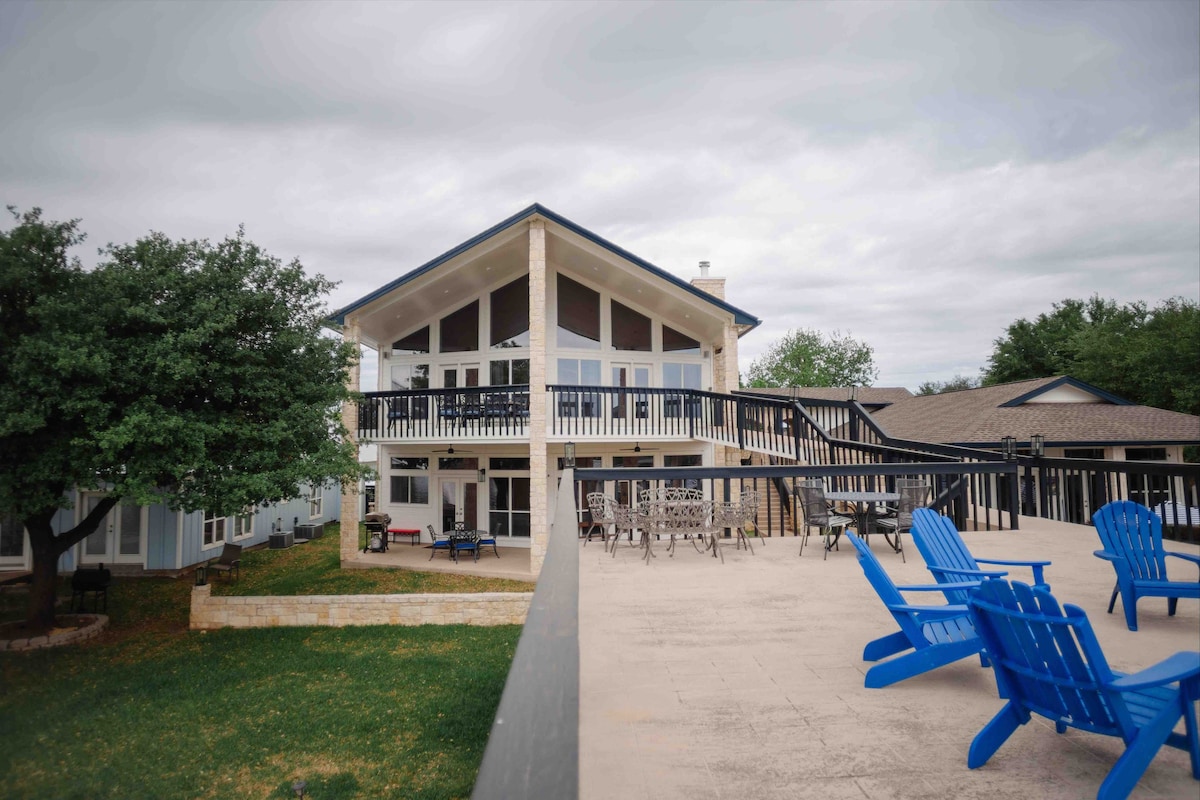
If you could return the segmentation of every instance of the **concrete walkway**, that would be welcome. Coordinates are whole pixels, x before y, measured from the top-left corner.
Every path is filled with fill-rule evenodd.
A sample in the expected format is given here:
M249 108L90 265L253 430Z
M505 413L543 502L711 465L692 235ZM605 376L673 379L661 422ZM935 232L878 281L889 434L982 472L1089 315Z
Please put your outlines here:
M1061 736L1038 718L1018 731L984 768L968 770L965 757L972 737L1001 708L992 674L970 658L882 690L865 690L862 648L869 640L896 630L894 622L870 589L848 542L822 562L820 542L813 538L800 559L798 538L770 539L752 555L726 547L724 565L684 545L673 559L661 548L647 567L636 550L623 545L614 559L594 544L580 550L580 778L582 799L673 800L799 798L1091 798L1123 749L1119 740L1073 731ZM1092 528L1022 518L1022 531L966 533L967 543L978 557L1052 559L1046 575L1060 601L1080 605L1089 615L1113 668L1132 672L1180 650L1200 650L1200 603L1181 599L1177 617L1167 617L1165 599L1147 599L1139 604L1139 632L1127 631L1119 603L1113 615L1104 613L1114 581L1112 568L1090 554L1101 545ZM1200 794L1185 753L1167 748L1159 753L1132 798L1197 798ZM911 542L906 565L877 537L871 537L874 550L897 583L931 583L931 577ZM1194 579L1196 572L1183 562L1168 564L1175 578ZM1200 548L1170 543L1168 548L1195 553ZM1029 581L1028 570L1014 570L1011 578Z

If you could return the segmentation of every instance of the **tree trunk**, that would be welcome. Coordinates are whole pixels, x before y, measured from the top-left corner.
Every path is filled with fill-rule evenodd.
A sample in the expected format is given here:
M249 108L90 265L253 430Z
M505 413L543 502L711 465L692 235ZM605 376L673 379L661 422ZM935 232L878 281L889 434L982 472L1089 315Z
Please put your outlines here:
M48 509L23 521L28 534L33 558L32 571L32 581L26 618L26 626L30 636L44 634L54 627L58 559L63 553L95 531L103 519L119 500L117 496L110 495L101 499L93 510L75 528L58 535L53 532L52 521L57 509Z

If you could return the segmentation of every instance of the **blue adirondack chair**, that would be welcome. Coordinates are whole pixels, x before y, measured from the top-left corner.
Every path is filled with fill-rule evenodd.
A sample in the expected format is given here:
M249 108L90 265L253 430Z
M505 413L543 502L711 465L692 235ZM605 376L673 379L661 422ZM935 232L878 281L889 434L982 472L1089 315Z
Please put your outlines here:
M968 767L981 767L1019 727L1029 721L1033 712L1052 721L1060 734L1069 727L1122 738L1127 747L1102 783L1097 797L1104 800L1126 797L1163 744L1189 752L1193 777L1200 781L1200 748L1194 704L1200 699L1200 652L1180 652L1149 668L1128 676L1110 669L1085 613L1075 605L1065 605L1065 615L1051 593L1020 583L991 578L971 596L968 605L993 667L1001 697L1008 701L998 714L976 735L969 749ZM1172 732L1181 717L1185 720L1185 734Z
M1013 567L1028 567L1032 569L1035 587L1050 591L1050 586L1043 579L1043 569L1052 562L1045 561L1003 560L978 558L973 557L952 520L928 508L920 508L913 511L912 537L937 583L945 583L1007 576L1007 571L986 571L980 569L980 564ZM953 603L966 603L968 593L956 590L947 593L947 601Z
M1178 598L1200 598L1200 580L1194 582L1169 580L1164 559L1169 556L1192 562L1200 569L1200 556L1166 551L1162 545L1162 520L1147 507L1126 500L1110 502L1095 513L1092 520L1105 548L1093 554L1108 561L1114 566L1117 579L1107 612L1112 613L1116 599L1120 593L1129 631L1137 631L1136 603L1143 597L1168 597L1168 615L1175 616Z
M881 688L980 652L984 645L975 633L966 605L921 606L908 604L900 593L904 591L945 591L947 584L920 586L896 586L865 542L852 532L847 531L846 535L858 552L858 560L867 579L900 627L899 631L872 641L864 647L863 657L864 661L876 661L898 654L903 654L868 669L865 681L866 688ZM979 586L978 582L948 585L965 590ZM981 653L981 663L987 664Z

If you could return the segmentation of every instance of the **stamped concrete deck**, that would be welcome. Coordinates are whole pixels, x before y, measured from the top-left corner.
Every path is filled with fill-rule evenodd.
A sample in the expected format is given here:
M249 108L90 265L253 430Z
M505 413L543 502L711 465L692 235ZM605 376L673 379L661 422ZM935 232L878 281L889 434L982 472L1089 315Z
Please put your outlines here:
M848 543L824 561L814 538L799 559L799 539L775 537L751 555L726 548L724 565L685 546L674 559L662 553L646 567L635 549L622 546L613 559L594 543L580 550L580 796L585 800L673 800L799 798L1091 798L1123 747L1118 740L1073 731L1061 736L1037 718L1017 732L983 769L968 770L965 759L970 740L1001 706L990 671L971 658L884 689L865 690L862 650L867 641L895 630L894 622L871 591ZM976 556L1053 560L1045 575L1060 600L1081 606L1089 615L1113 668L1132 672L1180 650L1200 650L1200 603L1182 599L1176 618L1167 617L1165 600L1149 599L1139 603L1139 632L1127 631L1119 603L1112 616L1104 612L1114 583L1112 567L1090 555L1100 544L1092 528L1022 518L1022 531L965 534ZM1163 749L1131 796L1137 798L1197 798L1200 794L1185 752ZM871 545L897 583L930 583L930 577L911 542L906 565L875 536ZM1168 548L1195 553L1197 547L1170 543ZM1176 577L1195 578L1181 561ZM1028 571L1015 569L1012 578L1028 580Z

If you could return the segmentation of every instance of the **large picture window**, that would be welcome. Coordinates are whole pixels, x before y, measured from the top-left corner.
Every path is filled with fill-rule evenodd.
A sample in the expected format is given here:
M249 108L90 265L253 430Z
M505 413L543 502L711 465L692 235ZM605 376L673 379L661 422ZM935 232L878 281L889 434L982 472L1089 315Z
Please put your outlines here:
M392 355L404 355L425 354L430 352L430 326L425 327L398 340L392 344Z
M492 292L491 299L490 342L491 348L513 348L529 346L529 279L526 275Z
M686 355L701 355L700 342L668 326L663 325L663 351Z
M600 349L600 298L599 293L560 274L557 278L557 346L561 348L592 349Z
M611 301L612 332L612 349L623 351L639 351L648 352L652 350L651 327L651 319L627 307L616 301Z
M469 352L479 350L479 304L477 300L441 319L440 324L440 353Z

